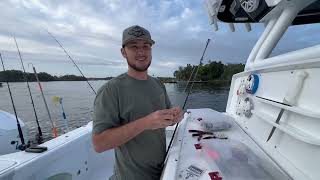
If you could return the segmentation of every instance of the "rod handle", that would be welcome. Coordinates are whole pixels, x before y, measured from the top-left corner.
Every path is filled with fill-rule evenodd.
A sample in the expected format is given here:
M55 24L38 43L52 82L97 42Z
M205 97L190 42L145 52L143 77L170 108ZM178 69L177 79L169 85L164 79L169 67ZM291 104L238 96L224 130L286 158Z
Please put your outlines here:
M57 128L55 127L52 128L52 133L54 138L58 137L58 135Z

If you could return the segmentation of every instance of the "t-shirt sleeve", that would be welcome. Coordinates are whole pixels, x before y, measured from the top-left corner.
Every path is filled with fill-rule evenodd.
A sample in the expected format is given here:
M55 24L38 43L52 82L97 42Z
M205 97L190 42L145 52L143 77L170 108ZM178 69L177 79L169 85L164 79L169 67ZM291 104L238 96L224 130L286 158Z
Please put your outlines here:
M94 106L93 125L93 132L94 134L98 134L109 128L118 127L120 124L119 112L118 99L118 95L116 89L112 84L108 83L106 85L101 88L98 92L94 102Z

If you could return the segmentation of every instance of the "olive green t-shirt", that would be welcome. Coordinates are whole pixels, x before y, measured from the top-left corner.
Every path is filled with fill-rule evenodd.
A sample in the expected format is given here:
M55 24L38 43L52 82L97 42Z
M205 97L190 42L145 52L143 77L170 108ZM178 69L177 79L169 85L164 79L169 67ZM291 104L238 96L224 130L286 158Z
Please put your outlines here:
M101 87L98 92L94 104L93 133L98 134L107 129L121 126L125 124L136 120L158 110L170 108L171 104L163 84L158 79L148 76L148 80L137 80L125 73L111 80ZM115 165L114 174L110 179L125 180L150 180L159 179L162 171L161 163L162 163L165 157L166 146L165 129L158 129L154 130L146 130L135 137L126 143L116 148L115 149Z

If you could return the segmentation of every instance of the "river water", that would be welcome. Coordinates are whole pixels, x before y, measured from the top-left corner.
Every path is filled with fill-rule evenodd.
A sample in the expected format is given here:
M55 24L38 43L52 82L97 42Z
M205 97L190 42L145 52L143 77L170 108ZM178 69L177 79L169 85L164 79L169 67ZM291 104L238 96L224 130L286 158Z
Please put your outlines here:
M94 94L85 81L56 81L54 82L42 82L42 85L52 118L61 134L61 129L63 129L64 125L61 108L60 104L55 104L52 100L52 96L58 96L63 98L63 103L68 122L71 130L86 124L92 120L93 103L95 96ZM210 108L224 113L226 107L229 91L228 87L215 87L205 84L195 84L190 95L185 108ZM10 83L12 93L18 116L20 118L25 122L28 130L28 135L30 139L34 139L37 132L37 127L35 117L26 83L18 82L20 83ZM35 82L29 83L40 124L45 140L51 139L51 124L48 117L39 88ZM174 84L165 84L170 100L174 106L182 106L187 93L184 92L186 83L178 83ZM4 82L2 87L0 87L0 109L8 112L13 113L13 110L7 86ZM89 81L96 90L108 81Z

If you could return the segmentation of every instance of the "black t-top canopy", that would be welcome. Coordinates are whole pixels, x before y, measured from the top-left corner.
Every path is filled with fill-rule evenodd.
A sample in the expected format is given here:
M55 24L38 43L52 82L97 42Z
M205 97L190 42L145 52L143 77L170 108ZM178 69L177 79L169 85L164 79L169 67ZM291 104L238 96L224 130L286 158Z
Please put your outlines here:
M274 7L268 7L264 0L223 0L221 5L217 16L219 20L224 22L231 23L253 23L260 22L260 20L270 12L271 12ZM294 25L305 24L316 23L320 22L320 0L317 0L308 6L298 13L298 16L294 20L292 24Z

